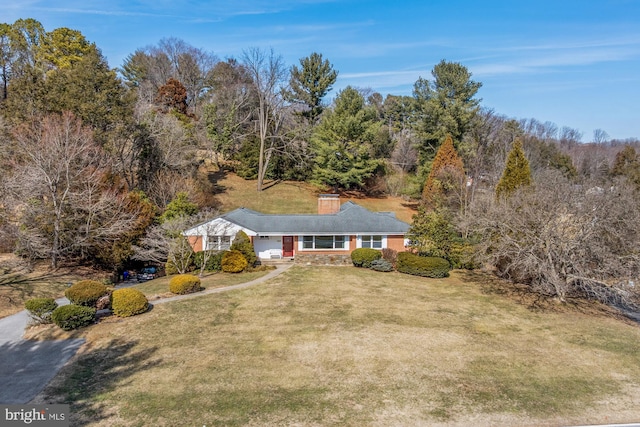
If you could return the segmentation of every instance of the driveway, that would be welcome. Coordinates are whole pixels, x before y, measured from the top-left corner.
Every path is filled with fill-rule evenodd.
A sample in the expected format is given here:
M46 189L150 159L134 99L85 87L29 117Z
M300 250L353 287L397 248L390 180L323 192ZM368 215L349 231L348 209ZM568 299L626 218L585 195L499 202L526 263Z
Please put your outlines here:
M80 346L84 343L84 339L75 339L52 341L32 341L21 338L29 320L29 315L25 310L0 320L0 404L20 404L27 403L33 399L77 351ZM57 300L59 306L70 303L65 297Z
M33 341L22 339L23 333L29 321L29 315L25 310L16 314L0 319L0 404L24 404L30 402L46 385L69 360L77 351L84 342L84 339L75 339L48 341ZM192 294L182 295L151 301L152 305L204 295L249 287L266 281L282 273L294 263L278 265L276 269L264 276L249 282L222 288L216 288ZM69 303L66 298L56 300L60 306Z

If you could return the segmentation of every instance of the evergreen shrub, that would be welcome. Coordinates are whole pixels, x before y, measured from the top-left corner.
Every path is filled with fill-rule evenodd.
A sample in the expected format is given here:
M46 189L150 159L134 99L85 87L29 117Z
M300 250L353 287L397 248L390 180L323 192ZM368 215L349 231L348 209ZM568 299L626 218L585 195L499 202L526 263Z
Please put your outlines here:
M244 255L240 251L234 250L230 250L225 253L222 259L222 271L229 273L238 273L243 271L248 267L248 263Z
M52 323L51 314L58 306L58 305L53 298L33 298L25 301L25 308L29 313L30 317L37 323L43 324Z
M234 238L233 242L230 248L232 250L236 250L242 253L246 260L249 266L253 266L257 263L257 258L254 247L246 233L242 231L239 231Z
M65 295L73 305L74 304L89 307L94 307L99 298L109 293L109 289L106 285L94 280L81 280L65 290Z
M372 261L382 258L382 252L378 250L370 248L358 248L353 250L351 254L351 259L354 266L359 267L369 268Z
M449 277L450 265L446 259L437 257L424 257L408 252L399 253L396 267L398 271L403 273L425 277L436 278Z
M111 296L111 305L113 314L119 317L128 317L143 313L147 311L149 306L146 296L139 290L132 288L122 288L114 291Z
M205 264L204 269L206 271L222 271L222 259L226 251L212 251L216 253L210 255ZM194 262L197 269L201 269L204 257L205 251L200 251L195 254Z
M372 270L384 272L390 272L394 270L393 264L387 260L382 258L380 259L374 260L370 263L370 267Z
M183 274L172 277L169 282L169 289L171 293L182 295L180 294L185 294L197 292L201 290L201 281L199 277L189 274Z
M62 329L67 331L87 326L94 322L96 313L96 309L92 307L82 306L74 304L59 306L51 313L51 318L54 323Z

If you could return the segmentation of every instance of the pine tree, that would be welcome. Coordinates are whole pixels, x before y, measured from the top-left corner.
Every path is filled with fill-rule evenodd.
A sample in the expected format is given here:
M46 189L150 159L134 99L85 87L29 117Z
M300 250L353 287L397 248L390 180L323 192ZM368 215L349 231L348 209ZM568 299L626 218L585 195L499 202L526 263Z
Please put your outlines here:
M521 140L518 138L515 140L512 148L508 155L506 165L501 178L496 188L496 198L507 197L521 187L532 185L532 178L529 163L525 156Z
M433 208L437 208L444 207L452 209L461 207L464 196L465 188L465 175L463 162L454 147L452 137L448 134L436 154L428 177L423 190L423 201L426 207Z
M330 187L337 191L341 189L363 189L368 179L372 178L382 165L382 161L371 155L374 151L373 144L381 127L381 122L377 120L376 113L374 109L366 104L364 98L355 88L348 86L339 93L333 109L324 113L321 122L314 130L312 137L312 144L315 156L312 177L313 181L321 186Z

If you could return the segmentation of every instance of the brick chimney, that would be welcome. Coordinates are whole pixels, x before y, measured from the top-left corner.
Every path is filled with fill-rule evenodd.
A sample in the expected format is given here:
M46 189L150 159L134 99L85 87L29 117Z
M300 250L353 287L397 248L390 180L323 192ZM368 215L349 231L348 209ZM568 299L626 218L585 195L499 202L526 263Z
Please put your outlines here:
M318 198L318 214L334 214L340 212L340 196L337 194L320 194Z

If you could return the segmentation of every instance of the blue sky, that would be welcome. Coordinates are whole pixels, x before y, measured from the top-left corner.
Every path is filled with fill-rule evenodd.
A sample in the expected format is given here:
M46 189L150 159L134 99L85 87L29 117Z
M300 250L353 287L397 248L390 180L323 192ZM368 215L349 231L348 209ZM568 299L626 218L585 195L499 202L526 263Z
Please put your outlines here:
M251 47L272 48L291 66L312 52L320 52L340 73L332 94L348 85L372 89L382 94L410 95L417 77L431 78L432 67L443 59L463 64L483 86L478 94L484 106L511 118L531 118L577 129L584 133L583 142L591 141L594 129L603 129L613 138L622 139L640 136L640 0L538 0L534 1L422 0L217 0L211 1L177 0L4 0L0 22L12 23L18 18L33 18L41 22L47 32L62 26L78 30L101 49L112 67L120 67L126 57L137 49L156 44L163 38L176 37L196 47L215 53L219 58L240 57L243 50Z

